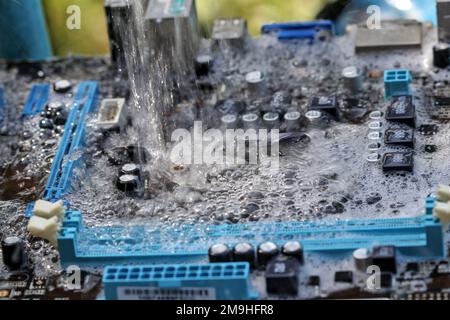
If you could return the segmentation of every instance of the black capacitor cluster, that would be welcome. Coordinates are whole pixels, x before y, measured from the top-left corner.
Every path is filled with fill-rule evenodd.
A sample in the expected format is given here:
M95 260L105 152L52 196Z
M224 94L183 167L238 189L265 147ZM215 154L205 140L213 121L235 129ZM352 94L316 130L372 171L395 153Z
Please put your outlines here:
M232 248L226 244L219 243L210 247L208 251L209 261L212 263L229 262L233 261L248 262L252 268L256 268L261 270L265 270L267 292L271 294L294 295L298 293L298 281L299 267L304 261L304 257L303 246L298 241L290 241L285 243L281 248L273 242L268 241L259 244L256 249L251 244L244 242L237 244Z

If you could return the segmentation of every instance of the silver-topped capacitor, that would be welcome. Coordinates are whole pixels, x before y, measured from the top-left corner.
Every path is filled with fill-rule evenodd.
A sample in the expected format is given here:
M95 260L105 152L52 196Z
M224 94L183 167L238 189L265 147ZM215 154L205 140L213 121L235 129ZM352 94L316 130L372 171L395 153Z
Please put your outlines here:
M366 272L368 267L372 264L372 258L370 250L366 248L362 248L355 250L353 253L353 258L355 265L356 269L360 270L358 271Z
M209 261L212 263L228 262L232 261L232 252L229 247L225 244L215 244L210 247L208 251Z
M275 129L279 129L280 125L280 118L278 113L274 112L268 112L263 115L263 122L265 127L269 130Z
M350 92L353 93L357 93L361 91L363 86L363 79L361 71L355 66L349 66L351 67L347 67L342 70L342 75L344 83L345 88Z
M233 261L244 262L249 262L250 266L254 266L255 262L255 252L254 248L251 244L244 242L235 245L233 249Z
M295 132L299 130L300 128L301 113L297 111L291 111L284 114L284 125L287 132Z
M297 241L289 241L284 244L282 248L282 252L284 255L293 257L297 259L301 263L303 263L304 259L304 253L303 246Z
M263 267L273 258L279 254L279 249L277 245L275 243L271 242L264 242L259 245L257 251L257 259L259 267Z
M257 70L247 73L245 76L245 80L247 84L249 95L251 97L255 98L260 96L264 93L266 85L265 78L263 72Z
M260 124L260 120L257 114L253 113L247 113L242 116L242 120L243 128L246 129L258 129L258 128Z
M238 125L238 116L234 114L226 114L221 117L221 123L223 128L226 129L236 129Z

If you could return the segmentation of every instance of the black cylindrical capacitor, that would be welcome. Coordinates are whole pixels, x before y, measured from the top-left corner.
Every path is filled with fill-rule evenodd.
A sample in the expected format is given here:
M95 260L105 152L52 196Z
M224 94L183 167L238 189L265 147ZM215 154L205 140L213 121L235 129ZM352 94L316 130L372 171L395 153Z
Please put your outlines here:
M243 127L245 130L250 129L256 129L259 127L259 123L260 123L258 115L253 113L247 113L242 116L242 121Z
M450 60L450 47L448 44L444 43L439 43L433 47L433 52L434 66L438 67L439 68L444 68L448 67L450 63L449 58Z
M122 175L118 178L117 183L117 188L120 190L124 192L135 192L138 187L139 183L139 179L137 176L133 175Z
M238 119L237 115L233 114L228 114L221 117L221 122L222 126L226 129L236 129L238 124Z
M292 112L287 112L284 116L284 121L285 127L288 132L294 132L299 130L300 128L300 120L301 116L300 112L296 111L290 111Z
M12 237L8 237L3 240L1 244L2 248L3 262L10 270L17 270L21 268L25 263L25 256L24 245L23 240L17 237L13 236Z
M138 165L133 163L126 163L128 164L124 164L121 169L121 173L127 175L132 175L140 177L140 169Z
M233 251L233 259L234 261L238 261L249 262L251 266L254 266L255 262L255 251L252 245L248 243L244 242L238 244L234 246Z
M213 63L213 57L209 55L205 54L201 54L196 57L194 62L196 75L198 76L198 77L207 75L210 71Z
M299 262L302 263L304 262L304 258L303 247L298 241L289 241L284 244L282 248L282 253L287 256L291 256L298 259Z
M58 80L53 84L53 88L55 92L60 93L66 93L72 89L72 85L70 81L66 80Z
M263 242L265 243L261 243L258 247L257 254L258 265L261 267L265 266L271 259L278 255L279 251L278 247L275 243L271 242Z
M232 262L232 252L229 247L225 244L216 244L212 246L211 246L208 251L209 261L212 263Z
M274 112L268 112L263 115L263 121L266 128L270 130L273 129L279 129L280 124L279 115L278 113Z

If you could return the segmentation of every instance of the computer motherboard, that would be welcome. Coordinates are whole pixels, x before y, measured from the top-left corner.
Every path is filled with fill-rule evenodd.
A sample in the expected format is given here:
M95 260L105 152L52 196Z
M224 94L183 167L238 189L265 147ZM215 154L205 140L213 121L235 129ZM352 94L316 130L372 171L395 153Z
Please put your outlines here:
M409 20L383 21L379 29L361 25L350 25L344 35L335 35L331 21L266 24L258 38L248 35L245 19L227 18L216 20L209 38L195 37L195 4L191 1L170 1L163 11L161 1L106 1L113 58L62 58L40 63L0 63L0 231L3 261L0 265L0 299L214 300L301 299L447 299L450 288L447 227L450 220L450 140L449 46L435 25ZM230 143L224 143L228 133L236 134Z

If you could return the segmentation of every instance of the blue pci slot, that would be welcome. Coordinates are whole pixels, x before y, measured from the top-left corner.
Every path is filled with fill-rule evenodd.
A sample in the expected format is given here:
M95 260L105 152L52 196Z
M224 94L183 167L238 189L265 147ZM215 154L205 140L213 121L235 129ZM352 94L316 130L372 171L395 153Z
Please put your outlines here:
M271 24L267 24L262 26L261 31L263 34L276 33L279 40L305 39L309 39L314 40L319 33L325 31L334 34L334 26L332 21L326 20L316 20L318 21L302 22L278 23Z
M250 270L249 263L243 262L236 262L232 263L192 264L154 265L132 266L110 266L104 269L103 282L105 290L105 299L110 300L224 300L249 300L259 297L252 289L250 281Z
M71 160L71 156L81 147L83 146L83 142L85 130L85 125L88 113L92 112L95 107L98 91L98 82L83 82L78 86L67 122L66 122L64 134L61 140L58 151L53 161L51 170L44 193L44 200L54 202L60 199L64 193L68 191L70 186L70 180L73 170L78 163L79 159ZM28 217L32 216L33 202L27 206L26 215Z
M34 84L30 94L25 105L22 115L22 117L25 117L37 115L42 111L49 98L50 90L50 84Z
M336 254L341 254L360 248L370 248L376 245L394 245L402 254L422 258L444 257L444 246L442 225L430 215L413 218L380 219L372 220L347 220L332 222L261 223L211 226L198 226L188 225L177 228L170 228L159 225L152 226L108 227L87 228L83 226L81 212L68 212L58 240L61 262L63 266L74 265L96 267L105 265L122 264L132 261L136 263L197 263L207 260L207 253L210 246L217 243L225 243L231 246L243 241L249 242L256 247L261 241L272 241L280 245L290 240L300 241L307 252L318 252Z

